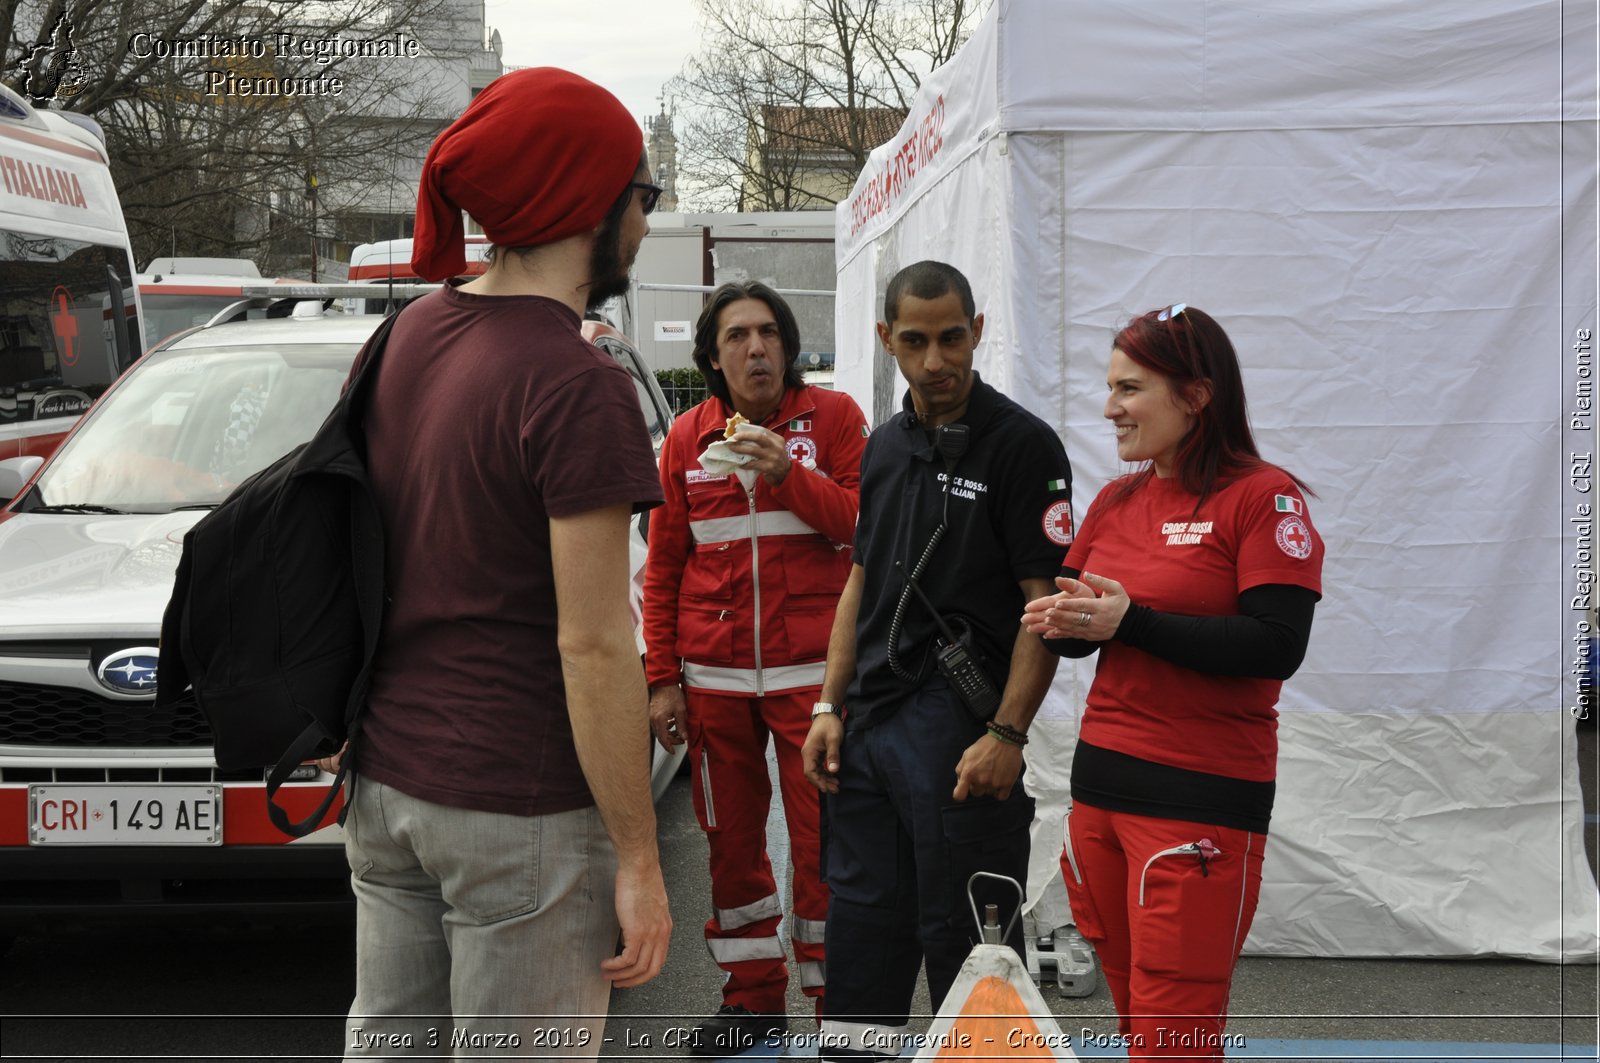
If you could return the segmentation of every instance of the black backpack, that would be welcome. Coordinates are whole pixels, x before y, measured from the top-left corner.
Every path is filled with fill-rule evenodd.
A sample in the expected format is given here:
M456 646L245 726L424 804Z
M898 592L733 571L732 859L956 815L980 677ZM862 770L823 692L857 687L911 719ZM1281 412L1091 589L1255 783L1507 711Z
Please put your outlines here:
M384 542L378 506L367 474L361 413L395 315L389 315L361 349L354 376L313 438L245 481L185 535L175 585L161 624L156 705L170 705L190 688L211 729L217 766L224 770L267 768L268 817L282 831L300 838L316 829L340 792L353 760L383 608ZM335 780L315 813L295 823L272 799L291 772L305 760L334 753L350 743Z

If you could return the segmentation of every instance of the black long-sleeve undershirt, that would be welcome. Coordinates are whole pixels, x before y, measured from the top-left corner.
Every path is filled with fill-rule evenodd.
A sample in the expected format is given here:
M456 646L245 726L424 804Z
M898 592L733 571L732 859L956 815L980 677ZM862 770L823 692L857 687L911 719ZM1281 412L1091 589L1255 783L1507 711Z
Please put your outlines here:
M1308 588L1284 584L1269 584L1251 588L1239 594L1240 615L1192 616L1163 612L1132 602L1113 638L1178 665L1204 673L1285 680L1294 674L1304 658L1318 595ZM1043 640L1047 648L1063 658L1088 657L1101 646L1102 642L1069 638ZM1075 579L1081 575L1078 570L1064 566L1060 575Z

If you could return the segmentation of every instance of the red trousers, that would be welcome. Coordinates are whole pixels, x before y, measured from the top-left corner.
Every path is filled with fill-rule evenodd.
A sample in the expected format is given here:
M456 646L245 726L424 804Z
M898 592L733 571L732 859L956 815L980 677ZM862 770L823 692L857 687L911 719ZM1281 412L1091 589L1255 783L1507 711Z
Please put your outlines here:
M790 936L803 993L820 999L824 986L824 932L828 905L827 888L820 875L819 793L803 776L801 748L810 728L810 710L817 697L816 689L765 697L687 692L689 757L692 763L694 808L709 842L713 913L704 931L711 956L728 975L723 994L725 1004L741 1005L760 1013L784 1013L788 975L785 954L778 932L782 909L766 841L766 825L772 796L766 754L769 733L774 745L793 867L793 919Z
M1119 1017L1119 1026L1130 1060L1176 1056L1222 1060L1227 1042L1223 1034L1233 971L1258 903L1266 835L1232 828L1113 812L1075 802L1061 862L1077 930L1095 947Z

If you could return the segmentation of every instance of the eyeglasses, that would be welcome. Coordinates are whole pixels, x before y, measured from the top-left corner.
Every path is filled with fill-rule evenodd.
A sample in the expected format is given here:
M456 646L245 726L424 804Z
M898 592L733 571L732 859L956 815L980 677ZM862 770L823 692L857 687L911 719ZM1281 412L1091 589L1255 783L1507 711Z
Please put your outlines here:
M1157 315L1156 320L1160 322L1165 322L1180 315L1187 307L1187 303L1176 303L1160 311Z
M629 189L644 189L644 194L641 200L642 211L646 215L651 214L656 207L659 199L665 190L661 187L652 183L640 182L630 182Z

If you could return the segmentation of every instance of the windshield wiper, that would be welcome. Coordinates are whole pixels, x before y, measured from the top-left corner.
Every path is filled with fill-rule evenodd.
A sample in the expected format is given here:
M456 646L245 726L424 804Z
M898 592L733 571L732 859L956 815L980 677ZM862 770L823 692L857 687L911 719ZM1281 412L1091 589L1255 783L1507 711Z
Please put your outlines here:
M71 503L69 504L53 504L34 507L26 512L39 513L83 513L106 514L124 514L126 511L106 506L89 503Z
M180 505L172 508L171 512L190 510L213 510L221 504L217 502L209 502L207 503L200 503Z

